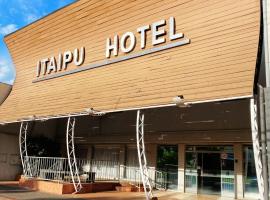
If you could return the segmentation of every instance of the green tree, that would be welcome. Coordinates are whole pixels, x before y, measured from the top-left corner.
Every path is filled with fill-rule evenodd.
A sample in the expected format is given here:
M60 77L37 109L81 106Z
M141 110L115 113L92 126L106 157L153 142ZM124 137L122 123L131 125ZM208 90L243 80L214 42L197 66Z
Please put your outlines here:
M60 145L53 140L44 136L39 136L35 137L30 137L27 142L28 144L27 151L28 149L28 154L29 156L46 157L59 157L60 155Z

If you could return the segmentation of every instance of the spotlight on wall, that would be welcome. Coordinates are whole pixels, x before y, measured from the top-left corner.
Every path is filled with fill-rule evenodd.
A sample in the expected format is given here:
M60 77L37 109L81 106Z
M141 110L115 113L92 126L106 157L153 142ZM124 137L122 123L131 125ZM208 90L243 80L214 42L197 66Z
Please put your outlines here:
M182 107L188 107L189 105L187 102L186 103L183 95L179 95L173 98L173 102L177 105L175 106Z
M85 110L89 115L93 115L94 113L94 109L92 108L88 108Z
M92 108L88 108L84 110L91 116L103 116L105 113L98 111L97 111Z
M33 121L37 118L36 117L35 115L30 115L32 116L28 116L26 119L26 120Z

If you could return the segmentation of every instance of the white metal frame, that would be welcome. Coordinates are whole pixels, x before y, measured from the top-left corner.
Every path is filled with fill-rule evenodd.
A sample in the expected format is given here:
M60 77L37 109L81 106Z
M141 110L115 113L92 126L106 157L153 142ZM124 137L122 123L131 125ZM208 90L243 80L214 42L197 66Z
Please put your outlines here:
M82 186L80 178L75 154L74 139L75 120L75 117L69 117L68 119L66 133L66 142L67 150L68 160L70 171L71 176L75 191L74 193L78 193L82 188Z
M23 172L24 176L32 176L31 168L28 161L27 143L27 138L29 122L22 122L20 127L19 140L20 155L23 169Z
M257 110L257 106L254 101L254 99L250 99L250 108L251 126L252 133L253 149L254 153L255 165L257 177L258 186L259 192L260 200L264 200L264 184L263 177L262 166L261 149L259 141L258 122Z
M150 200L154 198L152 190L152 186L150 180L149 172L148 172L146 155L144 139L144 115L139 109L137 112L136 131L137 147L138 157L140 169L141 176L145 194L146 198L146 200Z

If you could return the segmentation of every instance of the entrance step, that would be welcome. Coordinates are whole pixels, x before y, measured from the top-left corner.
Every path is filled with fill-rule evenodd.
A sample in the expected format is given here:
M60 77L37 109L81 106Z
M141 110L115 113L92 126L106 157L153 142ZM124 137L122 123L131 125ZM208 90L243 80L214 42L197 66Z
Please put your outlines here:
M27 179L22 177L19 182L19 186L20 186L31 189L31 190L35 190L43 192L46 192L54 194L71 194L75 192L74 187L72 183L53 181L48 181L33 179ZM79 193L91 193L107 191L114 191L116 187L121 185L117 182L96 182L94 183L82 183L83 188L82 189Z
M122 181L121 183L120 181L120 186L116 186L115 189L120 192L142 192L144 191L143 186L143 184L137 185L139 184L134 184L130 182Z
M138 187L130 185L131 186L117 186L115 187L116 191L121 192L142 192L144 191L143 187Z

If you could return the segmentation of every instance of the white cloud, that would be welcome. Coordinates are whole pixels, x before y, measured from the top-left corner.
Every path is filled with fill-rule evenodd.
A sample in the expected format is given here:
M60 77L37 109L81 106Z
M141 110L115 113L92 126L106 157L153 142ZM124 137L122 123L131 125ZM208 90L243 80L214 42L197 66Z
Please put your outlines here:
M5 26L1 26L0 24L0 35L6 35L13 32L17 30L17 25L15 24L9 24Z
M28 14L26 17L26 21L28 24L33 22L40 18L40 17L34 14Z
M14 81L14 79L9 79L11 80L6 81L7 84L12 85L13 85Z
M0 80L6 77L9 72L9 67L7 63L3 61L0 61Z
M3 82L9 84L13 84L14 80L14 75L12 75L13 71L12 64L11 64L4 59L1 59L0 62L0 82Z
M41 11L43 6L44 0L35 0L35 3L32 2L34 1L18 0L17 1L17 9L19 9L21 14L22 14L23 18L23 19L27 24L31 23L35 21L41 17L40 14Z

